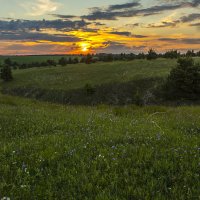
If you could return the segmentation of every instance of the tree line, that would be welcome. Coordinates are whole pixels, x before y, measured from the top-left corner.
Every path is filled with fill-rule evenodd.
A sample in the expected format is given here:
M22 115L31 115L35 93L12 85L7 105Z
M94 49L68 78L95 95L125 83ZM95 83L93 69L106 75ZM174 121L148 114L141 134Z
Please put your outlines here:
M94 54L80 55L80 57L74 57L76 58L68 57L61 57L58 61L51 59L49 59L45 61L39 62L37 61L29 63L21 63L14 61L13 61L9 58L5 58L3 65L0 65L0 69L1 68L6 65L6 66L10 66L13 69L26 69L36 67L40 67L61 66L67 66L68 64L72 64L83 63L90 64L98 62L102 62L123 61L129 61L137 59L142 59L153 60L159 58L176 59L182 57L200 57L200 51L199 51L195 53L194 50L188 50L186 53L182 54L176 50L171 50L164 53L157 53L154 49L150 49L145 55L145 53L133 54L135 53L124 54L126 53L116 54L104 54L106 53Z

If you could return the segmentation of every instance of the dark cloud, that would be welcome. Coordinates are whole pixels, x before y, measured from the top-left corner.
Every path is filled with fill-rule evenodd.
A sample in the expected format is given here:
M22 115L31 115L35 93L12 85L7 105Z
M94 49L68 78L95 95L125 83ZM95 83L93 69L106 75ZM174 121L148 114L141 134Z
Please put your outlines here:
M170 22L161 22L161 24L150 24L146 27L149 28L158 28L171 27L175 27L181 22L178 20Z
M177 39L175 38L160 38L157 40L162 41L170 42L177 41Z
M172 27L176 27L178 24L183 23L187 23L192 22L196 20L199 20L200 18L200 14L198 13L192 13L194 14L190 14L186 16L184 16L177 20L175 20L171 22L162 22L159 24L147 24L149 25L145 27L149 28L157 28ZM198 23L194 24L190 24L190 26L196 26L194 25L198 26Z
M200 44L200 38L195 38L187 39L189 38L185 39L181 39L181 43L182 42L186 44Z
M119 10L123 9L127 9L140 6L141 4L138 2L130 2L132 3L118 4L114 5L110 5L108 8L108 11Z
M182 8L193 7L200 5L200 4L199 0L194 0L189 2L185 1L177 2L175 0L175 3L170 3L158 5L147 8L142 8L144 9L137 8L133 9L132 7L128 7L127 4L115 5L113 5L109 6L107 10L101 8L95 7L97 8L92 8L91 13L82 17L83 19L92 20L117 20L117 18L122 17L144 16L147 16L154 15L162 13L166 11L170 11ZM117 9L114 8L119 8Z
M169 42L173 42L174 44L174 42L178 43L191 44L200 44L200 38L180 38L182 39L176 38L160 38L157 40L162 41Z
M56 34L52 35L43 33L33 32L27 32L18 31L14 32L0 32L0 40L11 40L28 41L35 41L42 40L56 42L76 42L80 41L80 39L76 37L72 36L68 36L64 34Z
M181 23L182 22L186 23L184 22L190 22L200 19L200 13L192 13L194 14L189 14L191 15L181 17L180 21L181 19Z
M119 35L124 36L138 38L145 38L149 36L141 35L135 35L130 32L125 32L127 31L122 32L116 31L112 31L114 32L108 32L111 34Z
M0 24L0 31L2 30L7 31L26 30L35 30L39 31L41 29L53 28L59 30L66 30L83 28L90 24L90 23L83 20L72 21L68 20L69 21L57 20L20 20L2 21L1 19Z
M74 15L66 15L56 14L52 14L50 15L56 18L63 19L67 19L80 18Z
M133 35L133 37L138 38L147 38L149 36L141 35Z
M94 22L94 25L98 26L102 26L106 25L106 24L98 22Z
M140 26L140 23L135 23L133 24L125 24L127 25L125 26L136 27Z
M111 34L119 35L126 36L131 36L133 34L130 32L122 32L114 31L112 32L108 32Z

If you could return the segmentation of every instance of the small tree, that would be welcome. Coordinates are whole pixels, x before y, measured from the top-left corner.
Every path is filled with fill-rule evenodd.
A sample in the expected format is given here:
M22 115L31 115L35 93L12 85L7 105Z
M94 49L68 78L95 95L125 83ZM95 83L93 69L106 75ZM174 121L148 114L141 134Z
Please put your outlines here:
M48 60L46 61L48 65L49 66L56 66L57 64L55 60Z
M7 65L3 66L3 68L1 70L0 76L1 78L2 79L7 82L7 81L11 81L13 79L12 72L10 66Z
M176 50L169 50L171 51L167 51L164 55L165 58L171 58L169 59L179 58L180 57L180 53Z
M156 54L155 50L151 49L148 51L147 58L148 60L152 60L157 58L157 52Z
M92 62L92 55L88 54L86 57L85 62L87 64L91 64Z
M59 61L59 65L64 66L66 66L68 62L66 58L62 57Z
M187 57L195 57L196 55L194 52L194 50L188 50L186 54Z
M165 85L164 88L166 96L169 99L186 99L191 100L200 99L200 65L198 64L194 65L194 61L192 58L186 57L188 58L181 58L178 60L178 64L176 68L172 69L169 76L168 77Z
M75 64L79 63L79 60L76 56L73 61L74 65Z
M12 62L10 58L6 58L4 61L5 65L11 66L12 64Z

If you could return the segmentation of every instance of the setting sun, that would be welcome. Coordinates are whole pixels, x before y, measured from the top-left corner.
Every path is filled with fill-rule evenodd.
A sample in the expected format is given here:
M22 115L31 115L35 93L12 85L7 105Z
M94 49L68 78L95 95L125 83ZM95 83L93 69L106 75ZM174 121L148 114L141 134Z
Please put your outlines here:
M82 52L88 52L91 45L88 43L81 43L80 46Z
M84 52L88 51L87 47L82 47L82 51Z

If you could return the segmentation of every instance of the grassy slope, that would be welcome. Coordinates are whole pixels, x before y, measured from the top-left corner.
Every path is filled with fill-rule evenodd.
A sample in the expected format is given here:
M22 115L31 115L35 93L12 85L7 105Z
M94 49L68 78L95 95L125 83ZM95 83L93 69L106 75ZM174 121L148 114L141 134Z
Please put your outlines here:
M125 82L133 80L145 79L150 78L165 77L169 73L170 69L176 65L176 60L159 59L154 61L138 60L127 62L98 63L89 65L83 64L73 65L69 65L66 67L37 68L28 69L24 70L18 70L14 71L15 80L9 84L3 85L6 87L22 87L26 86L39 88L52 89L59 89L64 90L75 89L84 87L86 83L91 83L89 84L96 85L103 84L113 82Z
M14 97L0 96L0 194L4 196L8 196L12 199L54 199L157 199L198 199L200 195L199 168L200 128L200 107L183 107L177 108L155 107L146 107L142 108L134 107L68 107L41 103Z

